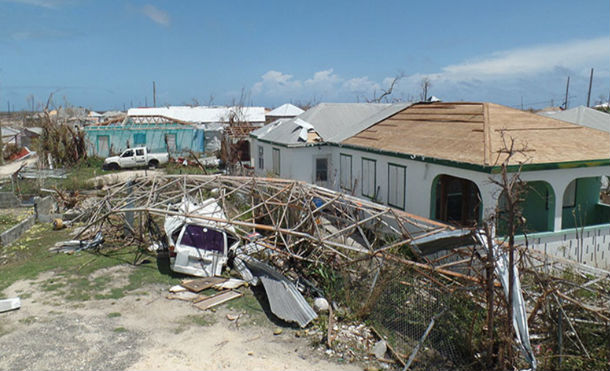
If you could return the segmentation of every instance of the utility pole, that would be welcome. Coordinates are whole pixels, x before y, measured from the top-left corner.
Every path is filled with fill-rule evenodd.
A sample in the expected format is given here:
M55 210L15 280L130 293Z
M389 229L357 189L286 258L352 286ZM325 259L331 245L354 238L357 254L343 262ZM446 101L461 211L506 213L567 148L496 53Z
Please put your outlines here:
M591 67L590 79L588 92L587 99L587 107L590 107L590 100L592 85L594 69L592 68Z
M153 83L153 107L157 108L156 107L156 86L155 81L151 82Z
M523 109L523 96L521 96L521 105L520 106L522 111Z
M564 110L567 110L568 106L568 99L569 87L570 77L568 76L567 80L566 89L564 105Z

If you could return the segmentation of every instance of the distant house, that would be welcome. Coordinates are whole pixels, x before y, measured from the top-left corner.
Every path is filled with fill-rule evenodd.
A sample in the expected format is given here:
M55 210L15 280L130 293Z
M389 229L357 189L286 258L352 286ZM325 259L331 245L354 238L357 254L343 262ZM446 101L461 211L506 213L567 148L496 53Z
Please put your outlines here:
M173 156L186 154L190 151L197 153L204 152L205 139L203 130L199 130L192 124L161 116L128 116L122 121L88 126L84 128L88 145L88 154L103 157L120 152L127 148L146 146L153 152L168 152Z
M286 103L266 113L266 123L270 123L279 119L283 119L295 117L299 115L305 111L300 108L288 103Z
M408 103L390 104L350 103L322 103L291 119L280 119L251 133L251 156L256 174L261 175L274 174L281 177L300 180L332 188L332 180L337 177L338 161L333 164L334 158L334 149L327 143L337 143L355 134L382 119L408 106Z
M500 188L491 181L499 179L500 166L506 155L505 144L514 139L518 146L525 145L527 150L514 158L508 169L513 172L522 169L521 178L527 182L528 190L523 203L523 213L526 223L521 232L528 233L530 246L549 253L606 269L610 268L610 207L600 202L600 177L610 173L610 135L605 132L490 103L436 103L406 105L394 112L390 110L368 118L356 125L333 126L339 133L322 135L317 126L299 123L309 111L292 120L273 123L251 133L260 143L269 145L252 154L257 168L287 177L320 184L320 179L326 179L323 185L426 217L460 225L474 225L504 209Z
M236 106L232 107L214 106L167 106L169 107L130 108L127 113L130 116L162 116L182 121L198 124L214 124L219 123L228 124L232 122L241 122L248 123L254 126L262 126L265 121L265 111L264 107L240 107Z
M591 108L584 106L579 106L563 111L556 111L540 112L539 114L544 116L580 125L608 132L610 132L610 114Z
M168 107L146 108L132 108L128 110L128 116L162 116L181 121L190 123L195 125L197 129L205 131L205 152L219 151L224 129L230 126L234 127L232 132L240 134L246 132L245 138L247 139L247 133L265 124L265 107L249 107L235 106L231 107L215 106L170 106ZM238 134L234 141L241 141L245 137Z

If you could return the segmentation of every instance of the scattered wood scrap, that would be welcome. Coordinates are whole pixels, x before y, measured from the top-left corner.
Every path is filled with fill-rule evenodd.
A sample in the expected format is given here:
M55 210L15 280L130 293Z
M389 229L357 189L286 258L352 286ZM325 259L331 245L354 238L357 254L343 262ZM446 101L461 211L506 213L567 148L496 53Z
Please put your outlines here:
M244 294L231 290L227 291L224 291L212 296L206 298L194 304L195 307L202 310L206 310L226 302L237 298L242 296Z
M229 280L227 278L219 277L204 277L206 278L192 279L181 281L181 285L192 292L197 293L212 287L218 284L221 284Z

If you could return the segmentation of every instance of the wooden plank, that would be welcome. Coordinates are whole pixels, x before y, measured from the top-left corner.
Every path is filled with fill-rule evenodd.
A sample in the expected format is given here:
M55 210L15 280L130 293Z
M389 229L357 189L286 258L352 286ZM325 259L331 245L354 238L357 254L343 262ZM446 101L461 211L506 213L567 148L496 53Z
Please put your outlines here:
M190 301L193 302L199 301L207 297L207 296L197 294L193 292L187 291L182 291L175 293L171 293L166 296L167 299L174 300Z
M213 287L213 286L227 281L227 278L219 277L205 277L205 278L185 280L181 282L181 286L182 286L193 292L197 293L209 288Z
M231 291L225 291L204 299L194 304L194 306L201 310L206 310L213 307L234 299L242 296L243 294L235 291L229 290Z

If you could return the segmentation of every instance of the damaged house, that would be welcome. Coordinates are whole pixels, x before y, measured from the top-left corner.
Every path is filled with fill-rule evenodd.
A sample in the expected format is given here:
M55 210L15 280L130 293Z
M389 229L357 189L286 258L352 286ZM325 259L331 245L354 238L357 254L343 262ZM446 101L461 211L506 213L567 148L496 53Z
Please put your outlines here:
M601 177L607 175L610 169L610 138L608 132L581 126L491 103L435 103L397 104L380 107L366 105L370 111L361 113L361 117L346 123L332 116L337 110L325 110L333 105L320 104L294 119L276 121L252 133L254 165L258 174L273 174L277 176L302 180L349 193L425 217L458 225L471 225L479 223L503 207L501 189L489 179L500 180L501 165L511 142L518 151L508 165L508 172L521 171L521 179L527 182L528 190L522 202L525 225L520 232L527 233L530 246L547 253L606 269L610 266L610 207L600 202ZM358 105L346 106L345 110L354 114Z
M104 157L121 152L126 149L141 146L147 147L152 152L167 152L174 156L182 154L186 154L190 151L197 152L204 152L205 139L204 132L189 123L163 116L128 116L122 120L104 122L96 125L91 125L84 128L86 134L88 155Z
M247 107L241 106L233 106L229 107L219 106L169 106L166 107L132 108L128 110L128 116L162 116L183 122L188 122L198 130L202 131L205 135L204 142L205 144L203 152L212 152L220 150L224 131L229 127L233 128L233 132L239 133L246 130L245 142L242 137L236 138L236 141L243 141L244 151L249 154L247 135L251 130L263 126L265 122L265 108L252 106Z

